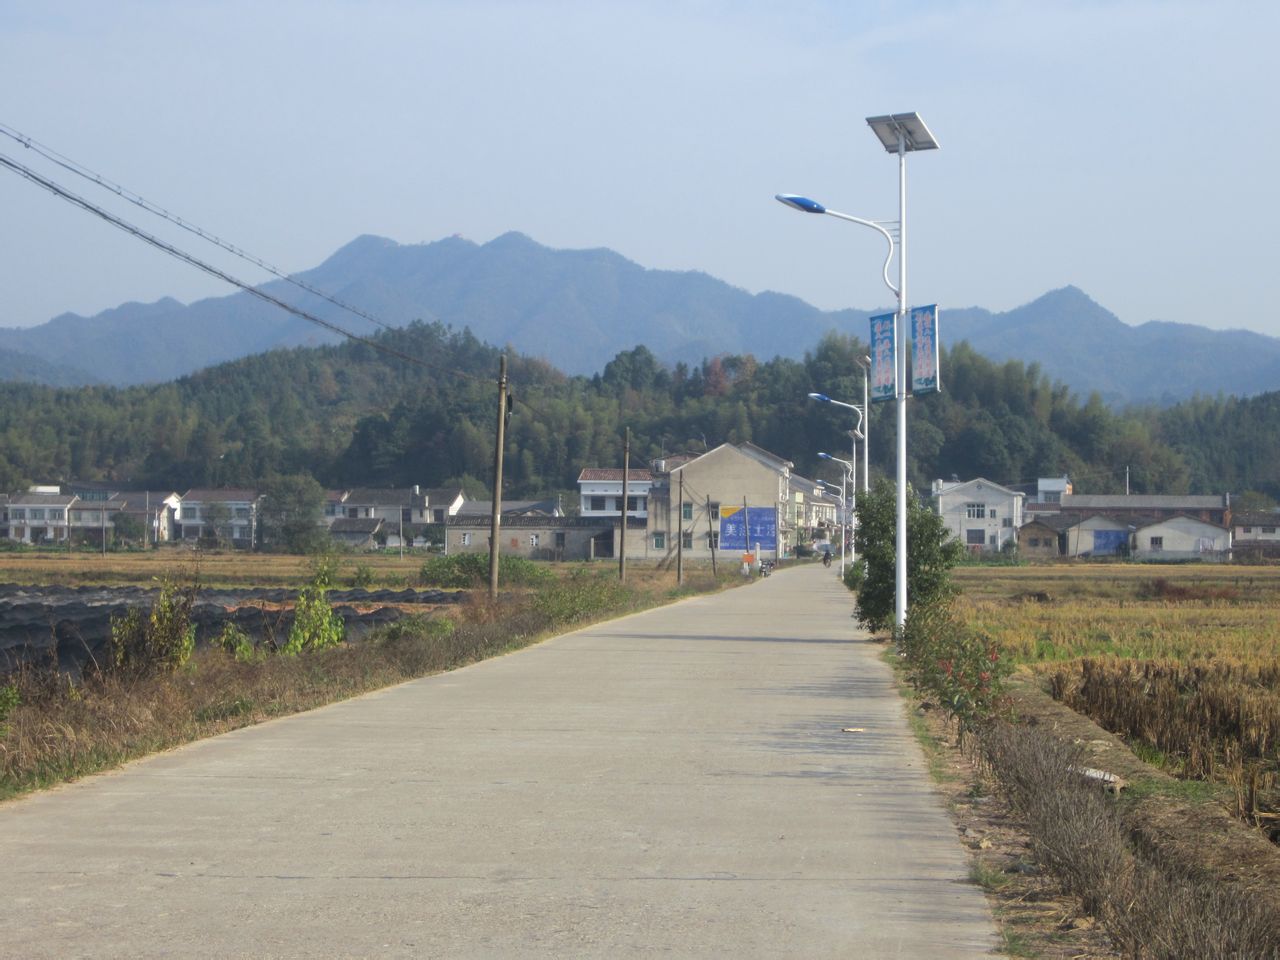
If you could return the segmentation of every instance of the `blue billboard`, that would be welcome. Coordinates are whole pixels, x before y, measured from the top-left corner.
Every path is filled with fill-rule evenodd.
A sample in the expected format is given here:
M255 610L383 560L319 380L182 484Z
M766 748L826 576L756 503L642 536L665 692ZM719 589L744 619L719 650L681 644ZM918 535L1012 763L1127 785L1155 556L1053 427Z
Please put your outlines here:
M746 551L757 548L777 551L777 511L775 506L761 507L747 507L722 505L720 509L720 525L719 548L723 550L737 550Z

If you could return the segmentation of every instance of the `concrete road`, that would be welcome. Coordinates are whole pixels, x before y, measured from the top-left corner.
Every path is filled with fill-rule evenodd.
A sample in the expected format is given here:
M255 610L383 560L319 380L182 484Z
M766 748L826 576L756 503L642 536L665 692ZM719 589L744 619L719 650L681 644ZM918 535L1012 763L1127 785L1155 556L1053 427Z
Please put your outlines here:
M983 894L967 881L967 859L928 778L876 645L864 641L850 617L851 600L830 572L817 566L778 573L754 585L574 632L516 654L183 748L70 786L0 806L0 957L464 957L976 958L988 955L996 939Z

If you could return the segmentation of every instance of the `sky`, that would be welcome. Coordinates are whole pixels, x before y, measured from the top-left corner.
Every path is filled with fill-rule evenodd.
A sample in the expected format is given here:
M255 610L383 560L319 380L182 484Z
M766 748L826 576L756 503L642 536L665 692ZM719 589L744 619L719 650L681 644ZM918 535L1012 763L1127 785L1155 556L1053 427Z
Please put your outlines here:
M794 212L773 200L775 193L804 193L843 213L880 221L898 218L898 162L878 144L865 117L918 111L941 146L907 158L909 302L1005 311L1072 284L1132 325L1155 319L1280 335L1280 270L1275 267L1280 121L1272 56L1280 3L1227 1L767 2L555 0L319 0L41 3L0 0L0 122L288 272L307 270L362 233L418 244L458 234L481 244L513 229L555 249L609 248L649 269L698 270L750 291L779 290L825 309L892 305L881 275L885 241L866 227ZM33 326L66 311L90 315L125 302L222 296L232 288L152 249L6 170L0 170L0 326ZM229 258L0 136L0 153L255 284L268 274Z

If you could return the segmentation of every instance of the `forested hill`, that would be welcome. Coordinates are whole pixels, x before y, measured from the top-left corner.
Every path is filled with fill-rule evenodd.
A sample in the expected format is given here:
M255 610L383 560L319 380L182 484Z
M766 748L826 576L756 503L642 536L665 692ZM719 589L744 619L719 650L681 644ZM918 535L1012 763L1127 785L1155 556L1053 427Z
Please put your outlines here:
M480 339L546 358L565 373L593 374L619 351L643 342L662 362L697 364L702 357L725 353L800 359L829 331L866 331L867 310L824 312L795 297L769 291L754 294L697 271L650 270L608 249L555 250L513 231L481 245L459 237L405 246L373 235L357 238L297 279L396 327L416 319L440 319L472 330ZM1280 386L1280 338L1162 322L1130 327L1076 288L1065 287L1004 313L942 305L941 342L951 344L967 340L985 357L1040 362L1045 372L1084 396L1096 389L1113 406L1139 402L1174 403L1199 393L1251 395ZM129 303L89 318L66 314L36 327L0 330L0 350L13 351L1 377L60 385L98 382L119 385L163 382L215 364L276 348L332 344L337 335L242 292L184 305L168 298L149 304ZM278 279L262 286L265 292L360 335L376 332L376 324Z
M377 338L386 347L420 360L412 364L360 343L270 351L156 387L59 389L23 384L0 385L0 487L12 490L33 482L108 479L135 487L184 489L204 485L257 485L276 475L309 474L325 486L465 483L477 495L486 491L490 475L499 350L438 324L416 324ZM922 489L935 477L983 477L1005 483L1069 473L1082 493L1121 490L1126 466L1135 492L1238 492L1253 489L1280 496L1280 393L1248 399L1197 400L1168 409L1115 415L1096 397L1082 404L1068 389L1018 361L993 364L962 344L943 355L945 392L910 402L911 480ZM727 356L667 368L642 346L618 355L595 377L568 377L541 361L510 353L510 382L516 401L507 436L507 495L529 497L572 488L582 466L620 464L622 427L632 427L635 461L747 439L794 461L800 474L831 476L815 453L849 449L839 409L807 400L810 390L855 401L863 388L852 359L866 349L858 340L829 334L803 361ZM893 420L889 406L872 408L872 469L892 474Z

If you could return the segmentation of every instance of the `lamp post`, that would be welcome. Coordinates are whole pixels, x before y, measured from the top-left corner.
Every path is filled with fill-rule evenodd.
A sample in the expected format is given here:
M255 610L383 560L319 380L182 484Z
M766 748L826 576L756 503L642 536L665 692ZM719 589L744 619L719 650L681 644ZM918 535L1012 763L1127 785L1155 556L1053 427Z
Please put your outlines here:
M844 488L843 484L838 488L833 484L823 480L819 479L818 484L830 491L831 495L836 497L840 506L840 511L842 516L847 515L847 500L844 492ZM842 538L842 546L841 577L843 580L844 572L843 545L843 521L840 526Z
M841 464L843 469L842 482L842 492L848 484L850 492L849 501L853 499L855 475L855 463L835 457L825 452L819 452L817 457ZM843 512L841 527L841 578L844 574L846 565L845 557L846 553L845 545L847 540L852 541L852 536L846 537L845 527L851 523L846 501L842 504Z
M895 343L897 382L895 397L897 412L897 516L895 547L896 572L895 611L895 632L900 634L905 624L907 601L907 522L906 431L907 367L906 358L907 336L906 324L907 292L906 153L920 150L937 149L939 145L919 115L913 112L866 118L867 122L888 153L898 156L899 180L899 215L897 221L878 222L830 210L817 201L797 195L776 195L779 201L802 212L828 215L874 229L887 239L888 251L882 272L886 284L896 296ZM889 277L889 266L896 248L898 253L898 285L894 285ZM897 241L885 224L897 227Z
M853 487L855 494L857 487L857 452L856 445L858 440L862 440L864 444L864 463L866 463L867 431L865 425L869 418L865 417L866 407L866 385L864 379L864 404L860 406L835 400L824 394L811 392L806 396L816 401L830 404L854 411L857 415L857 420L849 434L853 442L851 451L853 464ZM867 489L867 471L864 467L863 484L864 493Z

